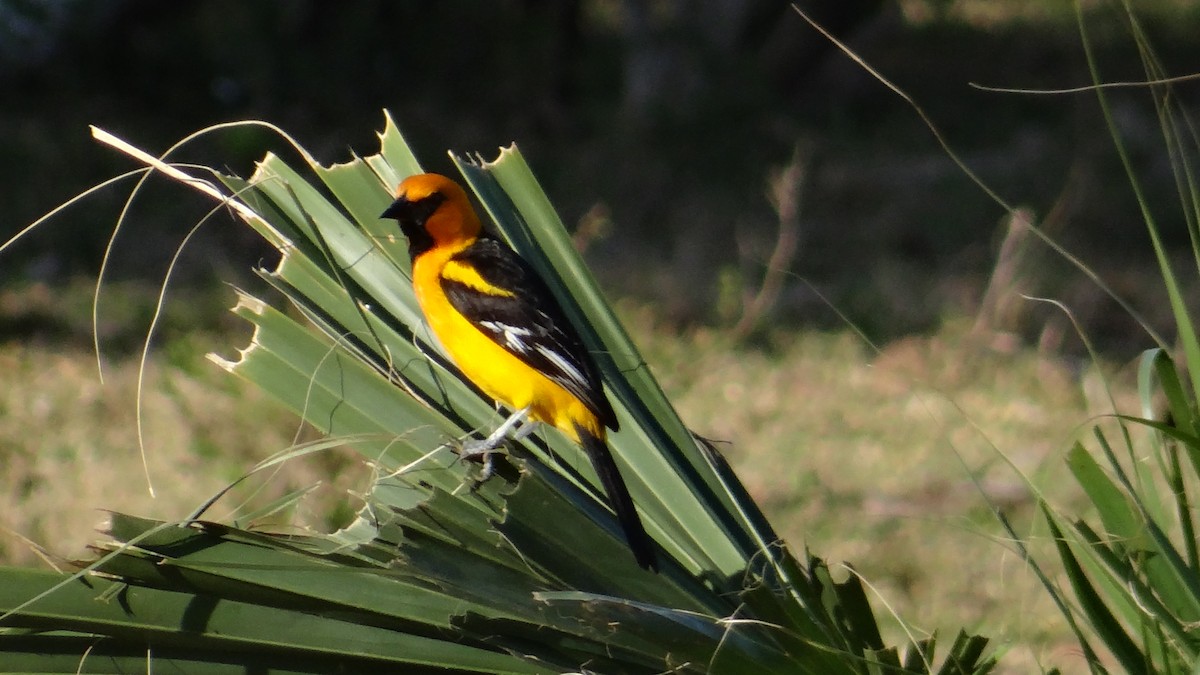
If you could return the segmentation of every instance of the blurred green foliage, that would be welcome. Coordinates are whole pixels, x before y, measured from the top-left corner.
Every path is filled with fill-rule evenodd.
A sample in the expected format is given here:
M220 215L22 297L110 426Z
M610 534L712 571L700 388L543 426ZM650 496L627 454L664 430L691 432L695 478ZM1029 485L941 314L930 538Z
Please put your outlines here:
M587 252L602 281L616 292L656 299L673 321L712 320L721 271L735 270L753 284L769 255L777 225L765 193L768 177L797 152L804 169L800 250L792 268L876 338L927 329L975 297L992 265L1002 211L954 168L908 105L835 50L784 2L606 0L406 3L372 0L353 3L124 0L110 3L0 1L0 81L8 103L0 108L0 175L6 197L0 237L6 237L71 195L130 166L90 141L86 124L96 124L147 148L161 148L210 123L245 118L267 119L288 130L328 163L372 148L381 108L391 109L421 156L438 158L445 149L491 155L498 146L518 141L569 224L586 220L608 223ZM1117 167L1090 94L1035 96L980 91L969 84L1052 89L1088 83L1069 2L815 1L798 3L917 100L982 177L1013 202L1029 206L1039 218L1058 207L1057 235L1085 250L1097 269L1128 267L1144 236L1132 202L1116 185ZM120 205L116 190L73 210L5 257L0 278L51 280L93 274ZM192 222L178 222L180 193L160 188L146 193L116 244L116 276L155 278ZM235 227L209 226L184 259L182 278L204 282L253 265L265 252ZM1187 3L1153 0L1150 27L1167 68L1197 63L1199 13ZM230 162L240 174L276 140L263 133L242 129L206 138L178 156L180 160ZM1088 16L1113 79L1141 76L1119 15L1102 4ZM839 321L806 285L791 283L775 308L784 322L828 325ZM1152 110L1133 91L1113 93L1131 131L1153 128ZM1154 133L1128 134L1148 176L1163 169ZM1066 267L1050 266L1038 291L1070 299ZM1163 197L1166 236L1173 231L1172 198ZM198 199L192 208L197 220L210 208Z

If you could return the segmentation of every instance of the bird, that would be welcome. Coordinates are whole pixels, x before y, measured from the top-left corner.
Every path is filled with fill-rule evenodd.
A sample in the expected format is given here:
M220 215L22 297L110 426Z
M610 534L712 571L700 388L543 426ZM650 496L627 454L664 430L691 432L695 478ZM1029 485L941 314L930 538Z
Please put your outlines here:
M408 242L415 296L432 334L464 376L491 398L514 412L485 439L468 446L467 452L486 452L495 448L521 422L513 437L522 438L537 422L553 426L582 447L594 467L636 561L644 570L659 571L653 540L646 531L607 443L607 430L618 430L617 417L603 390L598 367L544 279L508 245L484 229L463 188L450 178L429 172L405 178L395 190L395 199L380 217L395 219Z

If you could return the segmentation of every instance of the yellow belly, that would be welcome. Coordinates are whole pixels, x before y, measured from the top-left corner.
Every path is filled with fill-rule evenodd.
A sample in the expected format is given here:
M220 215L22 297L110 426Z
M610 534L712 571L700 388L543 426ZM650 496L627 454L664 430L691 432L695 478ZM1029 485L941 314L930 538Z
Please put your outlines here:
M442 289L439 277L441 267L453 252L432 251L417 260L413 270L418 302L436 339L466 377L491 398L513 409L529 408L529 419L553 425L578 443L579 438L574 426L578 424L599 439L605 438L605 430L596 417L581 401L559 385L531 368L479 330L467 319L452 308Z

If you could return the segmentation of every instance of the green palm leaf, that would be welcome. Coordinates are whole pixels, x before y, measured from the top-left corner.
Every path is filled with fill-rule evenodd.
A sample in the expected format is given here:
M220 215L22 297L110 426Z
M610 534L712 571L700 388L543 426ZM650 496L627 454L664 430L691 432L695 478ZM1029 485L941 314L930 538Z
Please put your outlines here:
M551 428L511 444L492 472L457 458L460 440L489 430L499 419L492 403L462 380L428 337L411 291L405 242L390 222L378 219L399 179L420 169L389 116L378 155L327 168L309 162L316 184L275 155L267 155L249 179L221 176L239 216L280 250L280 263L260 275L298 310L289 313L241 290L234 312L254 326L253 339L237 358L211 357L216 363L268 391L330 437L342 439L377 470L356 521L335 534L280 535L198 520L165 524L114 514L107 543L82 573L71 577L26 571L0 572L0 648L20 656L14 668L51 672L173 666L191 673L274 668L284 672L345 672L862 673L933 672L933 639L912 647L905 658L884 645L862 587L855 577L836 583L821 560L795 561L720 456L686 430L571 246L559 219L515 147L490 164L454 159L502 234L546 276L599 362L622 427L610 440L649 531L662 548L663 572L653 574L637 567L581 449ZM981 638L959 636L938 673L987 672Z

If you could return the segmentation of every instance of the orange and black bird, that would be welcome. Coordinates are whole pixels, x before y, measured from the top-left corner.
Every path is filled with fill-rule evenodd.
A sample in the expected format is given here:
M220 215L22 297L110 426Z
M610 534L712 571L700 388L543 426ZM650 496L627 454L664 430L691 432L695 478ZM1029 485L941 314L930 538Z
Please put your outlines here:
M631 496L606 443L606 429L618 429L617 418L602 388L598 368L545 282L519 255L497 238L485 231L464 190L455 182L438 174L419 174L405 179L396 189L396 199L380 216L397 220L409 244L415 295L433 334L464 375L490 397L515 411L481 444L475 444L475 452L492 450L515 426L525 420L553 425L583 447L594 466L639 566L657 571L655 548L638 515ZM533 427L529 424L516 433L522 436Z

